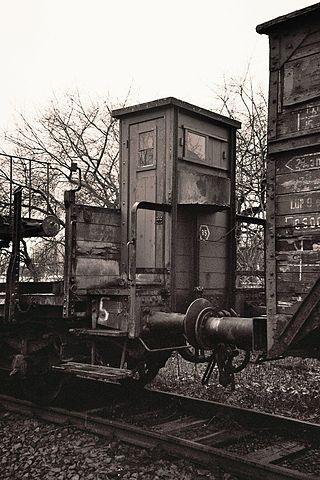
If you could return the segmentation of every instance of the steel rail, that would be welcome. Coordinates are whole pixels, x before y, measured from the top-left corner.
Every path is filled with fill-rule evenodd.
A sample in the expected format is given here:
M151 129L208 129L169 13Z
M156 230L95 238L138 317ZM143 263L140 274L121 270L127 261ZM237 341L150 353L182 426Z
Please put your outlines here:
M166 453L208 466L217 467L248 480L310 480L316 477L279 466L271 464L266 464L248 460L236 454L220 449L201 444L164 433L158 433L117 421L101 418L85 412L69 411L62 408L40 406L27 401L4 395L0 395L0 403L5 410L25 415L60 425L67 425L110 439L116 439L139 447L160 449ZM298 421L299 427L304 423ZM286 424L291 419L286 418ZM196 398L191 401L197 402ZM222 407L221 403L216 405ZM293 424L297 423L293 419Z
M231 415L235 418L261 425L261 427L267 426L278 430L287 429L296 434L305 434L314 440L320 442L320 424L275 414L267 413L260 411L236 406L208 400L161 391L155 389L151 390L144 390L146 395L150 394L154 396L156 395L162 399L173 399L179 401L184 407L199 413L210 416L219 412L227 415Z

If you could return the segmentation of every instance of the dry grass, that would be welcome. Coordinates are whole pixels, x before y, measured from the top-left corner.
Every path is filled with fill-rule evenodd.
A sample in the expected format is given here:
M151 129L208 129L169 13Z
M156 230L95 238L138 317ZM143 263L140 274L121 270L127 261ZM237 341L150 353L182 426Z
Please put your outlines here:
M167 363L153 382L152 387L182 394L230 404L294 417L312 421L320 422L320 362L316 360L289 358L258 365L250 363L246 369L236 375L236 386L235 391L231 391L230 387L225 388L218 384L218 372L216 367L214 370L208 386L202 386L201 381L202 375L205 369L205 365L194 365L184 361L179 355L174 355Z

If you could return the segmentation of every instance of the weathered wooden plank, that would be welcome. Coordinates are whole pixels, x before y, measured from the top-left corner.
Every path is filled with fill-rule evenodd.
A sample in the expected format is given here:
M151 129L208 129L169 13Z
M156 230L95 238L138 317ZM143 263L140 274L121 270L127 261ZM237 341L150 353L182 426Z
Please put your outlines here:
M317 232L316 230L308 230L306 229L302 231L302 230L295 229L294 227L289 227L285 228L278 228L276 231L276 236L277 244L281 239L281 241L285 239L289 241L290 240L294 241L295 240L297 241L301 239L310 239L313 234Z
M222 211L223 212L207 213L199 213L198 216L198 224L206 224L217 228L222 227L228 228L228 224L229 214L228 212Z
M179 272L191 272L191 270L193 270L192 258L190 258L190 254L188 255L176 255L176 271ZM190 261L191 259L191 263Z
M279 85L279 74L277 70L270 72L270 86L273 85L269 92L269 98L268 121L268 136L271 140L271 138L276 139L277 135L277 125L276 123L278 107L279 99L278 91ZM279 40L274 41L273 39L271 49L270 60L271 64L273 61L273 57L277 57L276 53L279 48ZM272 55L273 51L275 52L274 56Z
M320 262L320 251L318 250L310 250L306 251L302 250L298 250L294 252L290 251L291 252L277 252L276 256L276 260L279 261L287 261L291 263L294 262L300 263L301 261L304 263L313 263Z
M202 224L207 226L209 230L210 234L208 240L203 241L203 243L212 244L227 244L228 242L228 229L223 227L218 227L210 225L204 224ZM200 232L200 227L199 230Z
M105 287L105 288L115 286L119 286L119 276L97 276L83 275L81 276L77 276L76 279L77 292L95 288L97 289Z
M82 256L89 258L99 258L120 259L120 243L114 244L116 243L107 243L87 241L78 241L76 244L76 253L77 257Z
M315 54L295 60L287 62L284 66L283 100L283 106L289 106L301 102L307 101L316 98L320 97L320 87L319 83L320 69L320 53L313 53Z
M120 227L116 226L111 226L92 224L79 223L76 227L76 237L77 241L93 241L111 243L115 243L119 241L120 237Z
M299 452L305 451L308 447L304 444L299 442L289 440L287 441L282 441L281 443L275 444L255 451L245 455L246 460L268 464L274 462L285 459Z
M281 319L284 315L285 317L289 316L293 317L292 316L296 311L298 307L299 306L291 306L291 308L282 308L280 303L278 307L277 305L277 314L280 315ZM292 305L294 305L293 303Z
M206 272L200 271L199 278L199 285L204 287L206 290L209 289L213 289L213 290L217 289L222 290L226 288L227 282L227 276L225 273L219 272L220 273L212 272Z
M292 227L296 231L302 234L312 232L320 229L320 211L313 213L290 214L286 215L276 215L276 229L281 228Z
M210 273L221 273L226 274L227 268L228 267L227 260L226 258L216 258L204 257L200 257L199 262L199 268L200 272L205 273L209 272Z
M179 222L178 226L177 235L177 239L180 240L185 241L190 245L190 240L192 241L199 237L200 225L198 229L192 228L192 218L189 223L181 223ZM206 225L210 232L209 239L202 243L209 243L222 244L226 243L228 230L227 227L223 227L214 225L211 225L207 223L200 224L202 225Z
M294 60L302 59L301 58L310 56L315 54L320 53L320 41L319 34L317 31L317 33L313 35L309 35L309 36L303 43L293 54L291 58L292 62Z
M316 191L320 189L320 169L314 169L316 170L301 172L300 171L289 173L291 174L278 175L276 181L276 194L291 194L296 193Z
M208 286L204 286L204 289L206 293L206 295L211 296L209 295L216 296L223 296L225 297L227 293L224 287L222 286L221 288Z
M192 219L191 217L189 222L178 222L177 237L178 240L188 240L188 244L191 237L192 238L196 233L192 227L193 225L193 217Z
M298 250L308 251L311 250L316 251L320 250L320 233L313 232L312 236L308 238L308 236L304 238L303 236L288 238L281 239L277 241L277 250L279 253L283 252L294 253Z
M176 274L176 288L180 290L184 289L189 290L192 288L193 282L193 274L190 272L181 272L177 271Z
M309 131L306 135L302 135L298 133L289 134L282 137L270 140L269 147L269 155L279 154L282 153L286 153L290 151L295 152L298 148L314 147L318 148L320 143L320 135L319 131L315 130L316 131Z
M278 115L277 122L277 137L279 138L293 134L305 134L320 130L320 112L319 97L316 97L316 100L310 100L310 103L305 107L299 106L288 108L280 115Z
M277 273L277 279L278 277L284 281L282 282L286 282L291 283L289 282L296 283L303 282L314 283L317 277L314 273L315 272L301 272L297 269L294 271L286 271L282 273ZM319 271L319 275L320 277L320 273Z
M276 198L276 210L278 215L303 214L309 212L319 212L320 208L320 190L315 192L310 192L289 194L279 195Z
M306 254L302 253L294 255L285 255L287 254L276 255L277 261L277 271L285 272L294 271L308 272L319 271L320 274L320 259L316 252L309 252L310 254Z
M296 152L293 153L285 154L279 158L276 159L276 175L285 174L296 172L300 172L311 171L320 169L320 152L316 152L304 154L298 154L298 156Z
M315 30L313 29L306 37L299 48L298 51L306 46L312 46L312 45L320 43L320 32L319 30Z
M156 249L156 235L155 212L146 210L140 210L138 213L137 230L136 253L136 261L137 267L148 267L150 268L155 267L157 254Z
M306 294L314 284L314 274L309 274L310 278L307 280L305 277L305 273L300 281L299 278L300 272L296 272L295 274L289 274L285 273L281 274L277 274L277 290L278 294L284 293L289 295L294 294L296 295L301 294ZM291 278L291 280L288 279Z
M144 210L139 210L138 213L137 237L136 252L136 258L137 266L142 267L147 267L151 268L155 266L157 254L156 249L156 222L155 224L156 214L154 211ZM135 193L137 202L146 200L155 203L156 199L155 170L138 171L139 158L138 161L136 175L136 180ZM154 130L154 140L157 145L156 134L156 130ZM153 161L156 161L156 155Z
M74 210L77 216L77 222L84 223L88 223L108 225L120 225L121 218L120 217L120 209L111 209L99 207L90 206L86 205L75 205Z
M265 276L266 288L266 299L268 322L268 329L267 333L268 337L268 344L272 345L274 341L274 331L272 326L275 319L276 309L276 271L274 255L275 251L275 173L276 163L274 159L269 159L267 166L267 170L266 174L267 178L267 212L266 235L265 251L266 265L266 272Z
M315 274L315 279L318 273L319 275L320 268L320 264L316 263L305 263L291 262L293 263L286 262L282 262L278 261L276 265L277 273L296 273L300 275L298 276L302 279L305 273L311 273Z
M76 261L76 273L75 271L76 276L86 275L87 276L114 276L119 275L119 262L115 260L103 259L96 259L90 258L78 257Z
M309 27L301 30L287 28L286 31L285 38L279 38L280 47L279 52L280 56L278 66L280 68L282 67L291 60L292 55L300 46L305 40L310 32Z
M277 296L277 313L279 314L292 315L296 312L302 301L305 296L306 295L300 295L300 294L289 297L288 294L284 293L279 293Z
M211 242L209 237L209 241L200 241L199 244L199 253L200 257L219 258L227 258L228 256L228 245L225 239L218 242L212 240Z
M191 259L190 255L191 255L193 248L192 250L192 245L190 241L187 241L187 237L184 242L184 239L178 239L180 240L176 242L176 256L179 255L189 255L189 259Z
M298 292L299 293L291 293L291 294L287 292L288 293L279 293L277 299L277 313L281 313L293 315L296 312L303 301L306 298L307 294Z

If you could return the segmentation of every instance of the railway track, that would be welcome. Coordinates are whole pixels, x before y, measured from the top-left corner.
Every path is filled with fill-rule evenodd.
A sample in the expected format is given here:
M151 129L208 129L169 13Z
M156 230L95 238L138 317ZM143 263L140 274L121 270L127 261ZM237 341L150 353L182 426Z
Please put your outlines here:
M27 401L0 394L0 404L7 410L34 417L57 424L67 424L88 432L122 441L145 448L156 448L175 456L208 466L218 466L242 479L281 480L295 479L306 480L320 478L320 425L203 400L155 391L137 392L136 396L124 397L120 389L115 389L113 393L103 401L92 398L84 402L80 399L72 410L60 406L48 407L36 405Z

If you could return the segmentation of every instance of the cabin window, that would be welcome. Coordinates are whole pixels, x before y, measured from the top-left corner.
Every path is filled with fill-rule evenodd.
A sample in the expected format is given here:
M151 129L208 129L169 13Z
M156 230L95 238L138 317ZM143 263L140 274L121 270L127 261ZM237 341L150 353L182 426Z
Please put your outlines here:
M191 129L185 128L184 131L184 151L183 158L186 160L207 165L207 166L224 170L228 170L229 166L228 149L228 143L227 138L213 136L209 134L192 131Z
M185 144L186 148L185 151L185 155L188 159L200 162L205 162L206 158L206 136L186 130L186 135Z
M145 167L151 167L155 166L155 153L156 149L155 140L155 130L148 131L139 133L139 152L138 167L142 168Z

